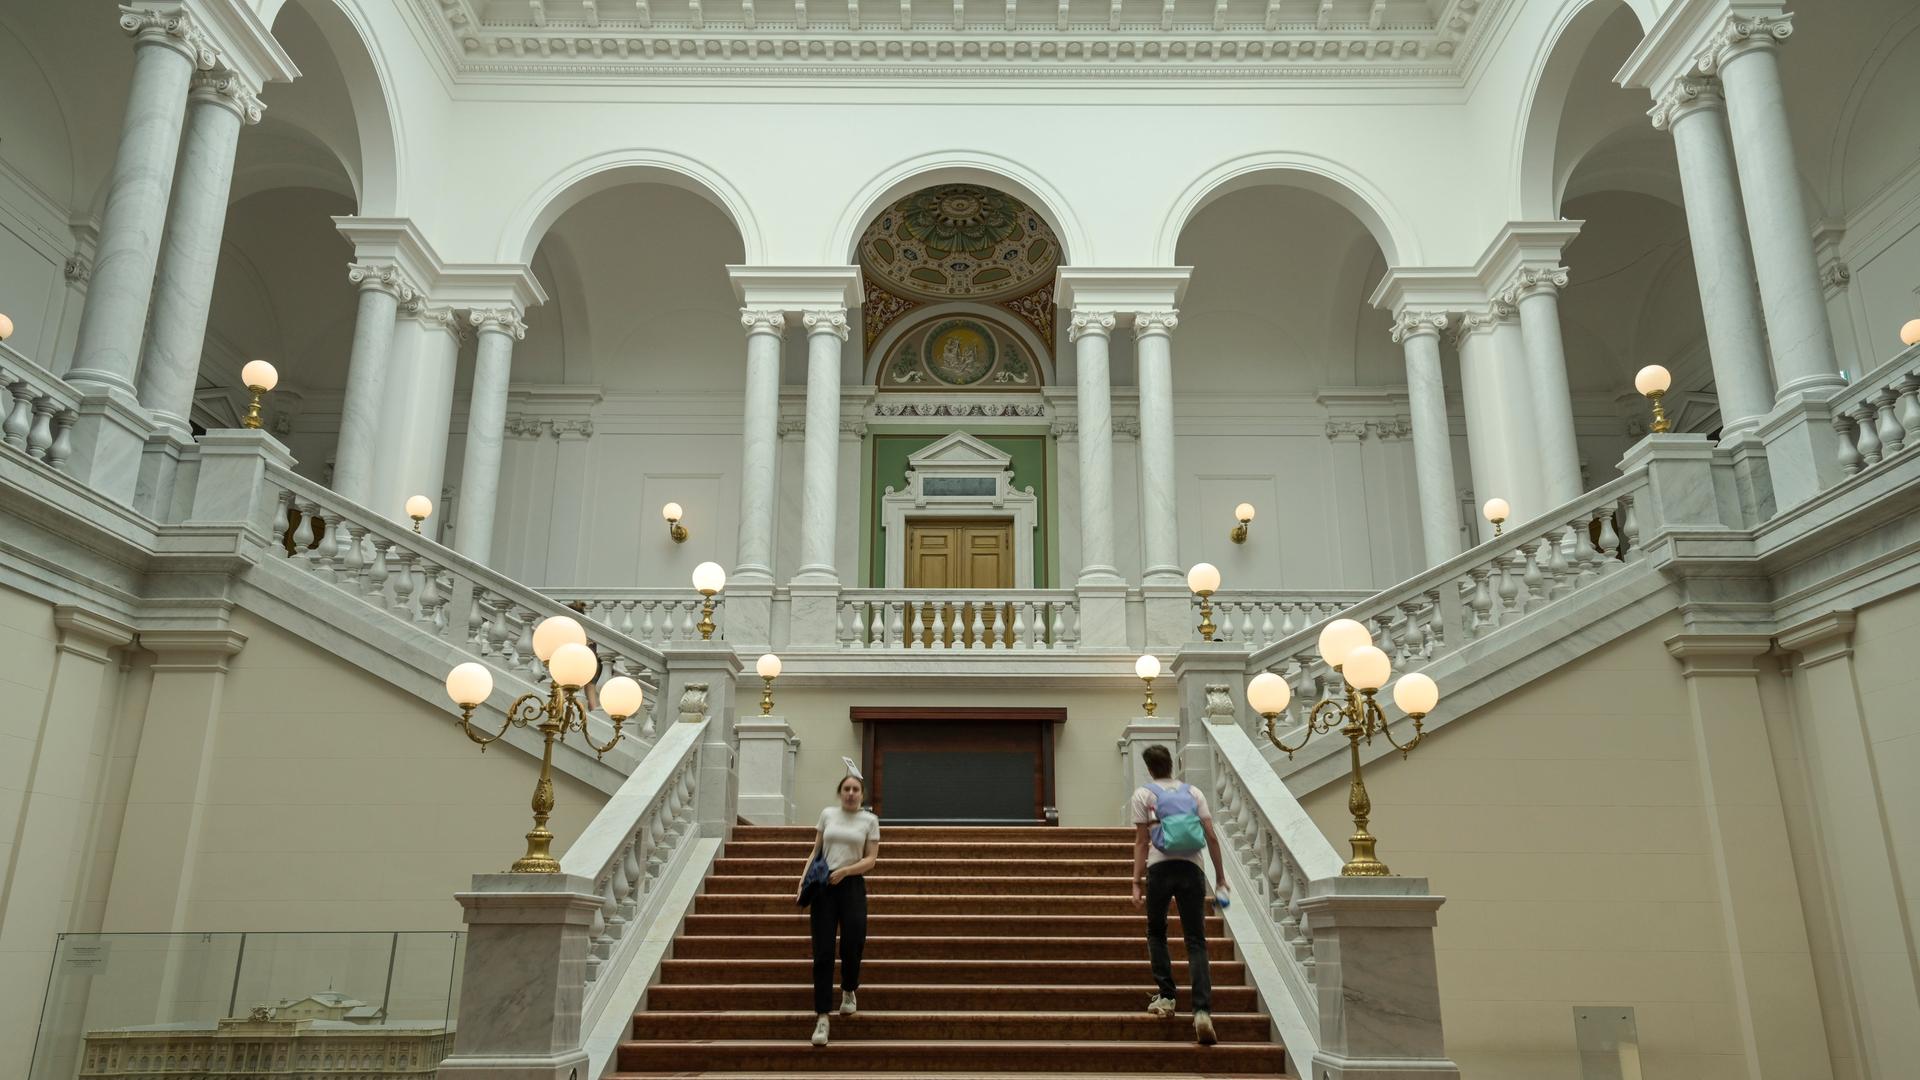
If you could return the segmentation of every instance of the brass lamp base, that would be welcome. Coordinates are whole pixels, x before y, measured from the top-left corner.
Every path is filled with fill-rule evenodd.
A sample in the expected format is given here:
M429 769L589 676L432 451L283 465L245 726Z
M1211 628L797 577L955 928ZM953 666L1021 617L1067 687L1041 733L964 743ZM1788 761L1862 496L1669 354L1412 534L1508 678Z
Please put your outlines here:
M1652 433L1668 433L1672 430L1670 422L1665 414L1662 401L1665 391L1648 394L1651 403L1653 418L1651 429Z
M1201 621L1197 629L1202 635L1204 641L1212 642L1217 629L1211 618L1213 612L1210 602L1211 590L1196 593L1200 598L1200 609Z
M242 421L243 429L260 429L262 425L261 418L262 395L268 391L262 387L249 387L252 397L248 410Z
M717 628L712 619L714 606L712 593L703 593L702 619L696 626L702 640L711 640L714 632Z

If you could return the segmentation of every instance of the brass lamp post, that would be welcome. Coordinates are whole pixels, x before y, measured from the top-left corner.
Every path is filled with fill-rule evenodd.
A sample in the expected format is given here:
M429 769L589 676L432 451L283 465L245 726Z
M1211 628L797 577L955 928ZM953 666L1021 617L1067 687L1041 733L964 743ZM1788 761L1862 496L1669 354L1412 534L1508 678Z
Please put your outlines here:
M1210 598L1219 588L1221 581L1220 571L1211 564L1202 562L1195 565L1188 572L1189 589L1200 598L1200 608L1201 622L1197 628L1205 641L1213 641L1216 628L1211 620L1212 610Z
M703 640L710 640L717 626L711 621L714 607L713 596L724 588L726 577L724 570L718 563L708 561L700 564L694 569L692 579L694 587L703 597L702 618L697 627Z
M774 682L782 672L783 666L780 656L772 653L761 654L756 663L756 672L764 681L763 691L760 707L762 716L771 715L774 707L773 690Z
M1145 697L1143 705L1144 714L1150 717L1155 715L1157 706L1153 696L1152 682L1161 672L1161 663L1158 657L1149 652L1138 657L1135 664L1135 672L1145 685Z
M1664 412L1661 400L1671 387L1671 373L1661 365L1649 365L1642 368L1635 376L1635 389L1650 400L1653 417L1651 432L1664 433L1671 431L1671 425Z
M260 429L262 397L277 385L277 371L272 364L264 360L253 360L243 366L242 381L252 395L248 411L241 424L245 429Z
M1482 510L1483 515L1488 522L1494 526L1494 532L1495 538L1501 536L1503 523L1510 516L1511 508L1507 500L1497 497L1487 499L1483 505Z
M1375 696L1391 675L1388 655L1372 645L1369 630L1355 620L1335 619L1321 632L1319 645L1322 657L1342 678L1345 695L1316 702L1297 741L1290 744L1275 734L1276 717L1289 705L1292 691L1284 679L1268 671L1255 676L1247 688L1249 705L1265 718L1264 732L1271 743L1291 757L1314 735L1338 731L1349 740L1351 777L1348 807L1356 826L1350 841L1353 857L1342 866L1342 876L1387 876L1390 870L1375 856L1376 839L1367 829L1372 806L1364 783L1359 747L1363 740L1370 744L1375 733L1381 735L1405 757L1424 737L1421 721L1436 706L1440 692L1432 679L1421 672L1402 676L1394 687L1394 702L1414 720L1414 736L1404 744L1395 740Z
M614 733L604 744L596 743L586 728L587 710L576 694L593 676L598 663L578 622L563 615L544 619L534 632L534 651L547 665L552 686L543 700L539 692L522 695L509 706L501 728L491 734L473 727L473 711L492 694L493 676L485 666L471 661L455 666L446 679L447 692L463 713L458 722L465 735L483 749L502 738L509 727L537 727L545 740L540 772L531 803L535 827L526 834L526 854L511 865L512 873L559 873L559 861L549 852L554 834L546 827L555 803L551 773L554 745L575 730L598 756L612 750L621 739L624 720L638 712L644 702L640 684L623 675L610 679L600 691L601 702L613 723Z
M413 495L405 502L405 511L407 515L413 522L413 530L417 535L422 532L422 524L432 513L434 508L431 500L426 495Z

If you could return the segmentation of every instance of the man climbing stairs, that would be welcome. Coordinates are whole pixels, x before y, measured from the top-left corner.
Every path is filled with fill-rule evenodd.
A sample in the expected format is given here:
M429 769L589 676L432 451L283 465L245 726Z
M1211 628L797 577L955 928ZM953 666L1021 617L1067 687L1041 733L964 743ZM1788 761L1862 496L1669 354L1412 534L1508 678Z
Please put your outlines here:
M1286 1075L1287 1061L1216 913L1208 918L1217 1046L1194 1043L1184 945L1176 928L1169 934L1181 1011L1171 1020L1146 1013L1153 986L1147 959L1144 916L1128 898L1133 830L1123 828L1041 828L887 827L877 870L868 876L869 927L857 1016L833 1016L831 1045L813 1047L807 915L792 900L813 835L809 827L740 827L734 830L617 1056L615 1077L875 1074L1177 1076Z

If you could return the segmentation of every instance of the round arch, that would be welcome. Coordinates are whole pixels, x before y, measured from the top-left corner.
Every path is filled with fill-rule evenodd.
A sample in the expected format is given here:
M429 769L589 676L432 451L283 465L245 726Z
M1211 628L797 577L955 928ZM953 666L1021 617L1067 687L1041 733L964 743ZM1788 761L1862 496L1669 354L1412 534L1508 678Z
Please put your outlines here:
M1028 169L996 155L972 151L940 151L900 162L869 182L852 199L837 222L824 257L829 264L852 264L857 262L857 247L861 236L873 219L897 200L923 188L950 183L970 183L995 188L1022 200L1046 221L1065 250L1061 264L1092 265L1092 250L1087 235L1069 209L1070 205L1052 185Z
M1574 165L1569 164L1564 174L1556 170L1562 124L1580 61L1608 21L1623 6L1633 13L1643 31L1658 17L1649 0L1564 0L1534 59L1512 141L1509 190L1512 194L1512 214L1515 220L1552 220L1558 218L1563 186Z
M1355 215L1372 235L1391 266L1419 265L1421 257L1418 239L1408 222L1378 188L1345 166L1322 157L1294 152L1266 152L1243 156L1221 164L1195 181L1180 195L1165 219L1155 247L1155 265L1173 265L1180 236L1194 216L1209 203L1234 191L1265 185L1290 186L1325 196Z
M1029 352L1035 364L1040 368L1041 384L1050 388L1056 381L1056 367L1049 347L1033 329L1020 319L1007 317L1007 312L988 304L968 302L951 302L931 308L926 313L914 312L899 319L885 330L866 351L862 371L862 383L868 386L876 384L880 376L886 356L904 335L926 325L928 318L942 318L955 315L967 315L989 320L1012 334Z
M696 160L665 150L637 148L607 152L582 160L552 176L510 216L502 232L498 252L499 261L529 264L542 239L562 214L585 199L604 190L632 183L657 183L685 190L705 198L728 216L742 240L744 261L753 264L764 262L764 241L747 202L737 189L714 170Z
M1860 74L1855 78L1834 129L1825 191L1817 193L1816 205L1844 214L1856 209L1847 204L1847 174L1849 151L1853 146L1865 104L1878 88L1881 77L1894 57L1900 54L1903 47L1910 48L1909 39L1920 33L1920 8L1898 20L1881 34Z
M352 107L360 145L359 175L353 178L358 188L356 202L360 216L396 216L401 213L399 179L403 174L404 134L400 114L391 89L393 83L367 17L355 0L267 0L260 14L270 25L290 3L298 3L304 13L317 25L341 71Z

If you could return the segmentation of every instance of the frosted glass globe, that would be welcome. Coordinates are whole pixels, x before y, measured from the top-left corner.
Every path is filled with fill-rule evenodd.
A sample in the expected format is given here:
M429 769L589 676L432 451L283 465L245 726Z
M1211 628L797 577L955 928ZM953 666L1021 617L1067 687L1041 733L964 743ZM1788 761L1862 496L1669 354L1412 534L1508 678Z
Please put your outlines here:
M249 389L260 392L272 391L277 384L277 369L270 363L264 360L253 360L244 365L241 375L243 384Z
M1510 504L1504 499L1496 497L1489 499L1483 504L1482 511L1484 517L1490 522L1503 522L1509 518L1511 513Z
M1371 634L1363 624L1351 619L1342 618L1333 620L1321 632L1317 641L1322 660L1330 666L1339 667L1344 664L1349 654L1359 647L1370 646L1372 642Z
M1193 566L1188 573L1188 583L1191 591L1204 594L1217 591L1221 583L1221 573L1213 564L1202 562Z
M1348 653L1341 673L1351 685L1360 690L1376 690L1385 685L1391 674L1390 660L1383 651L1371 645L1362 645Z
M676 502L667 502L662 509L663 519L669 522L679 521L683 516L683 508Z
M1265 715L1277 714L1285 710L1290 702L1292 693L1291 688L1283 678L1271 672L1261 672L1250 681L1247 691L1248 702L1255 712Z
M10 317L0 313L0 342L11 336L14 330L14 324Z
M1635 377L1634 383L1637 391L1644 396L1652 396L1656 394L1664 394L1671 386L1671 373L1661 365L1648 365L1639 370Z
M1143 654L1136 660L1135 667L1136 676L1144 680L1150 680L1158 677L1162 669L1161 663L1158 657L1153 654Z
M726 576L724 570L718 563L709 561L699 564L693 571L692 579L695 589L703 594L720 592L724 587Z
M447 677L445 685L449 696L455 704L467 707L478 706L490 696L493 685L493 678L490 672L484 665L473 662L465 662L454 667Z
M536 656L543 661L549 660L560 646L568 643L585 644L587 638L584 630L578 622L569 616L560 615L549 617L536 626L533 636L533 646Z
M1914 319L1903 326L1900 335L1901 341L1905 344L1910 346L1920 344L1920 319ZM0 338L5 336L1 333Z
M557 647L548 663L549 670L555 683L566 688L578 688L590 681L597 666L597 660L591 649L582 643L568 642Z
M430 516L433 510L433 504L429 498L423 495L416 495L409 498L405 505L405 511L410 518L424 519Z
M1437 704L1439 697L1439 689L1433 679L1422 673L1415 672L1403 676L1395 683L1393 695L1395 703L1401 710L1411 716L1422 717L1430 713Z
M1252 504L1243 502L1238 505L1235 510L1236 520L1242 523L1252 522L1256 515L1256 510Z
M780 657L772 653L761 654L756 663L756 671L762 679L775 679L781 674L783 667Z
M641 686L634 680L626 676L617 676L607 681L600 691L600 703L609 716L618 719L624 719L638 713L644 704L644 696Z

